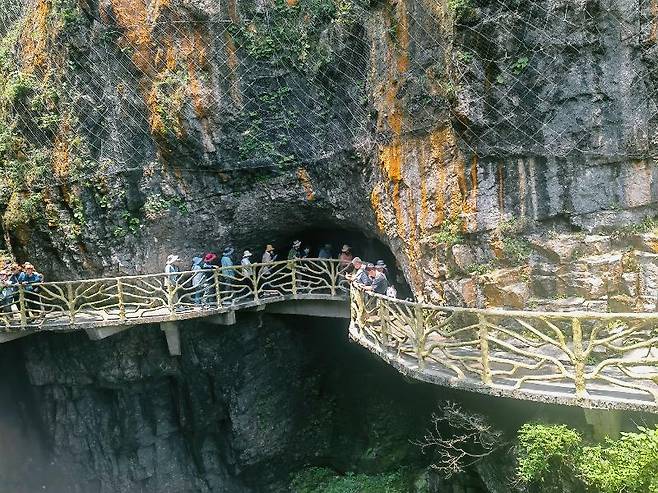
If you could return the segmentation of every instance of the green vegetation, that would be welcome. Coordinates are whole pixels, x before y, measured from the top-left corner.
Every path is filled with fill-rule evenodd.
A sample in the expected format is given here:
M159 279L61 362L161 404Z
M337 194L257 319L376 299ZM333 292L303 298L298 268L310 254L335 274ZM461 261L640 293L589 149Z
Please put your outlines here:
M189 213L186 203L182 197L176 197L166 198L159 194L154 194L148 196L143 207L146 218L152 220L165 216L170 209L175 208L183 215L185 215Z
M246 24L233 24L230 29L238 42L252 58L288 69L297 69L317 73L320 67L330 63L330 51L325 49L320 41L320 34L327 25L332 24L347 28L354 23L362 6L355 0L301 0L297 3L288 4L285 0L275 0L273 8L263 11L253 12Z
M438 232L433 234L430 238L434 243L446 245L446 247L450 247L462 241L463 237L464 222L460 217L456 216L444 220L440 227Z
M406 493L409 489L409 476L402 471L392 473L373 475L347 473L340 476L330 469L316 467L312 467L299 472L294 477L289 490L294 493Z
M502 240L504 260L513 265L521 265L526 263L533 251L530 242L523 238L517 237L503 237Z
M618 238L630 236L650 233L658 235L658 217L646 217L641 222L618 228L612 231L612 235Z
M593 491L604 493L658 493L658 430L639 427L637 433L622 433L621 439L615 440L606 439L605 443L591 446L584 443L581 434L563 425L525 424L519 432L519 457L518 476L522 481L530 483L546 483L557 477L567 474L580 481Z
M453 14L455 21L459 21L458 22L466 20L474 13L472 2L471 0L448 0L447 4L449 9Z

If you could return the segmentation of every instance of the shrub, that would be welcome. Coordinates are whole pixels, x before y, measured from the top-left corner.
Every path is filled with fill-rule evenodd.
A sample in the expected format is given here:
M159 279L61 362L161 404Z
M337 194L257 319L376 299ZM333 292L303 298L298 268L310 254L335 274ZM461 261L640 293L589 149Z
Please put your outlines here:
M405 475L402 471L375 475L371 475L348 473L344 475L339 475L330 469L318 467L311 467L297 473L291 483L290 490L294 493L401 493L409 491Z
M565 463L571 464L579 454L582 439L579 433L563 425L524 424L518 433L520 450L519 457L518 476L522 481L529 482L538 481L542 483L555 467Z

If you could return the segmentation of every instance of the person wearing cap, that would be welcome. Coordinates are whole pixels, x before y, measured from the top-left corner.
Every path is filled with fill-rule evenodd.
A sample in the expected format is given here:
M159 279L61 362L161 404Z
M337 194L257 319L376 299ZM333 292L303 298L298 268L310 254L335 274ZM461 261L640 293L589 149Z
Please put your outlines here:
M377 269L374 264L368 264L366 269L367 273L370 278L370 284L364 287L363 289L382 295L386 295L388 287L388 281L386 277L383 272Z
M384 261L382 260L377 260L377 262L375 264L375 269L385 274L386 275L388 275L387 267Z
M31 263L27 262L23 265L23 271L18 277L18 283L23 284L24 286L27 316L31 313L34 318L34 312L40 313L41 307L39 292L40 288L37 284L43 282L44 278L43 275L39 274Z
M352 260L355 258L351 252L351 247L345 243L342 248L339 257L339 267L341 270L345 270L350 267Z
M332 257L332 249L331 244L325 244L320 250L319 249L318 258L323 259L331 259Z
M301 246L301 241L297 240L295 240L292 245L292 247L289 251L287 259L289 260L293 260L298 259L301 257L300 250L299 250Z

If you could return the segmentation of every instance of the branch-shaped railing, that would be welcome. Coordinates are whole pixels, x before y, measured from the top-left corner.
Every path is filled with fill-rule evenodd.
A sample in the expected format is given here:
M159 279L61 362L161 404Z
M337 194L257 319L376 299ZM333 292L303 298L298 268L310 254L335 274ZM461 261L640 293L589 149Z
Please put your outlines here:
M341 274L338 260L320 259L296 259L296 260L180 272L173 274L165 273L84 280L15 285L4 288L4 298L0 303L0 332L42 329L52 330L141 323L206 316L210 312L220 312L287 299L308 298L328 298L344 296L348 283Z
M470 309L413 303L384 297L352 288L351 293L351 337L376 352L403 371L423 380L494 394L527 399L595 407L641 409L658 413L658 313L604 313L582 312L558 313Z

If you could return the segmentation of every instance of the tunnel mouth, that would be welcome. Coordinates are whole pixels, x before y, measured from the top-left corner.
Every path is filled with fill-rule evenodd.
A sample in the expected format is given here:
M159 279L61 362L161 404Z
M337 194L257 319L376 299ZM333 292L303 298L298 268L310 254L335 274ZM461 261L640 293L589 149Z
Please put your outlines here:
M264 237L262 246L252 260L256 262L260 260L266 244L271 244L276 248L277 260L285 260L293 244L297 240L301 242L300 252L303 252L305 248L309 248L308 258L317 258L321 249L326 244L331 245L331 258L337 259L344 245L348 245L353 256L359 257L365 262L375 263L381 259L386 265L386 273L389 283L395 286L399 297L405 298L411 295L411 291L400 266L395 256L387 245L373 236L365 235L363 231L356 228L342 227L334 227L329 226L313 226L285 232L269 240Z

